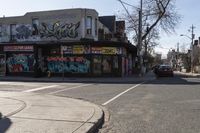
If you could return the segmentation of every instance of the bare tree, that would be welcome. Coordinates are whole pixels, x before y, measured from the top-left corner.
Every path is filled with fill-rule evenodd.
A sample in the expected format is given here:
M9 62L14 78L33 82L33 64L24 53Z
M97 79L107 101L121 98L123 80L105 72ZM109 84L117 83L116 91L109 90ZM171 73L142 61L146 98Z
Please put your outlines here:
M143 0L143 13L142 22L143 30L142 39L144 43L145 39L148 44L148 47L153 47L159 44L155 41L158 40L160 38L159 35L159 31L163 31L166 33L170 33L175 32L175 29L177 25L180 21L180 16L176 11L175 4L175 0ZM128 31L133 33L133 39L137 44L138 28L138 10L137 8L133 8L133 14L130 14L126 15L126 19L128 24Z

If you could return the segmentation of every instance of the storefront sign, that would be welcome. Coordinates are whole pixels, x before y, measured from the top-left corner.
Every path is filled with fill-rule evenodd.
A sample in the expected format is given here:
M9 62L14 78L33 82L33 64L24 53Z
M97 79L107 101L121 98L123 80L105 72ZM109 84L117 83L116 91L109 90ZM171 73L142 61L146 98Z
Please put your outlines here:
M120 47L92 47L92 49L91 49L93 54L107 54L111 55L122 54L122 51Z
M5 52L10 51L28 51L33 52L34 50L33 46L4 46L4 50Z
M102 54L119 54L117 52L117 48L115 47L102 47Z
M63 54L72 54L73 52L72 46L62 46L62 48L61 48L63 52Z
M73 54L84 54L84 46L82 45L77 45L73 46Z
M60 51L59 48L54 48L50 50L50 54L59 54Z
M100 47L92 47L92 49L91 49L93 54L101 54L102 52L102 48Z

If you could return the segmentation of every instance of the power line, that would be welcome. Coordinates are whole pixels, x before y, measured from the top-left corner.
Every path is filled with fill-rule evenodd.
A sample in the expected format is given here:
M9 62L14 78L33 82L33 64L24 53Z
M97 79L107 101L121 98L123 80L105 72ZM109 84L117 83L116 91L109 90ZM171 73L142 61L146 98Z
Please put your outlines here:
M124 4L134 8L139 9L139 8L128 3L121 0L116 0Z
M128 9L125 7L125 3L126 5L128 4L129 6L132 6L132 5L131 5L127 3L122 1L122 0L116 0L119 1L122 5L129 17L132 20L133 23L134 21L130 13L129 12ZM134 7L134 6L133 6Z

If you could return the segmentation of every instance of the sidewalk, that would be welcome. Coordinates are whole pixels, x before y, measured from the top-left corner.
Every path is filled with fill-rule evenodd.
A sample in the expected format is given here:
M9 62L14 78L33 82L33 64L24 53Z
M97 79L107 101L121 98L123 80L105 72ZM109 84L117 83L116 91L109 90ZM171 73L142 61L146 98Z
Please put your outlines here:
M50 95L43 95L34 93L12 92L0 92L0 112L2 115L2 119L0 119L0 133L62 133L91 133L98 129L102 124L104 120L104 114L102 109L96 105L89 102L84 101L75 99ZM107 83L127 83L140 82L147 81L155 79L154 73L150 72L145 75L141 77L137 76L122 77L102 78L71 78L53 77L49 78L45 77L41 78L23 77L12 77L8 76L4 77L0 77L0 81L13 81L36 82L84 82Z
M59 133L86 133L94 132L103 122L104 114L101 108L91 103L84 101L68 98L60 97L49 95L42 95L31 93L2 92L0 92L0 111L3 116L0 120L0 133Z
M192 72L188 73L177 71L175 71L175 74L187 77L191 77L200 78L200 74L196 73L190 73Z
M149 72L143 76L139 77L138 75L127 76L123 77L63 77L65 78L59 77L49 77L51 78L45 77L36 78L30 77L22 77L10 76L0 77L0 81L15 81L32 82L65 82L82 83L128 83L141 82L155 79L155 76L153 72Z

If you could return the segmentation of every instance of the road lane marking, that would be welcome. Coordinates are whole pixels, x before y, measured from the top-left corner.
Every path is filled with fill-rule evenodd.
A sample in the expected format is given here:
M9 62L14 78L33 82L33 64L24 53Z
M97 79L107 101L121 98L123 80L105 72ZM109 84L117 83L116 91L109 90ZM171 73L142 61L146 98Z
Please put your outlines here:
M122 95L128 92L129 91L130 91L135 88L143 84L144 82L141 83L136 85L131 87L131 88L128 89L122 92L111 99L101 105L106 105L110 103Z
M24 92L32 92L40 90L44 90L45 89L57 87L59 85L52 85L50 86L46 86L32 89L23 91Z
M92 85L93 84L84 84L82 85L76 86L64 89L52 92L48 93L49 94L54 94L68 90L79 88Z

